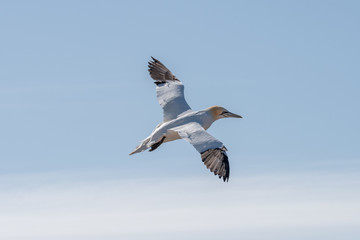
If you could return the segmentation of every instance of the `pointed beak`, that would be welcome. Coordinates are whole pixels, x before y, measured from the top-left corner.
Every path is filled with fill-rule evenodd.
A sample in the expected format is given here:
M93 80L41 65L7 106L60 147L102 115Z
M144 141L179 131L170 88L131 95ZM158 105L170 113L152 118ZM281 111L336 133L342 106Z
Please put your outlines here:
M242 118L242 116L229 112L227 112L221 115L225 116L223 117L230 118L230 117L233 118Z

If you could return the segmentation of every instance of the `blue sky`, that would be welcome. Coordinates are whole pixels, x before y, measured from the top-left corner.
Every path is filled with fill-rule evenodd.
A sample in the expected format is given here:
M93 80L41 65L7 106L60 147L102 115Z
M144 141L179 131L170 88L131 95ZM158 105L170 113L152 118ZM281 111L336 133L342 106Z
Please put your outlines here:
M97 239L126 237L130 239L166 239L176 233L179 238L213 239L226 232L228 239L264 239L288 239L292 232L300 233L301 239L343 239L344 233L348 234L347 239L358 239L359 215L360 188L359 165L360 80L359 66L360 60L359 1L190 1L5 1L0 3L1 54L0 89L0 164L0 192L2 204L0 222L6 222L8 239L59 239L65 236L74 239ZM220 120L209 129L210 133L223 142L229 150L231 172L229 184L222 183L204 167L197 152L185 140L168 143L155 151L128 156L141 139L145 138L162 119L162 111L156 100L154 86L147 72L147 62L151 56L158 58L184 83L187 101L194 110L203 109L213 105L221 105L245 118ZM186 219L196 213L200 222L209 219L208 211L234 211L237 217L212 213L213 220L227 217L219 227L212 225L191 228ZM42 207L43 214L34 221L35 227L25 228L14 223L32 219ZM45 232L38 229L53 216L62 213L61 217L54 222L56 226ZM229 198L239 200L227 202L232 210L219 207L217 203ZM112 225L116 220L126 225L127 231ZM74 226L66 225L70 219L80 219ZM139 219L143 220L140 230L134 227ZM142 211L140 206L146 206L154 212ZM87 216L94 216L94 221L86 223ZM165 200L173 202L162 210ZM116 218L125 212L129 218ZM292 215L300 221L289 221ZM212 198L208 205L200 204ZM130 202L128 197L141 200ZM329 216L322 218L322 210ZM167 221L169 226L161 228Z

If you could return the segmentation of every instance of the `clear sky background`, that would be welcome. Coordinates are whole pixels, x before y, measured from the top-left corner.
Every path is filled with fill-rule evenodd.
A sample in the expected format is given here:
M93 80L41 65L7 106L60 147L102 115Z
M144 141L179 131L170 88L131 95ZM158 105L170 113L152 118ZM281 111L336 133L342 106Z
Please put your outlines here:
M91 239L128 239L132 240L155 239L293 239L359 239L360 235L360 136L360 69L360 5L359 1L25 1L1 1L0 6L0 165L0 237L6 239ZM220 120L209 129L210 133L223 142L228 149L231 171L229 183L223 183L206 169L195 149L185 141L168 142L155 151L127 156L135 147L162 119L162 111L156 100L155 87L147 71L147 62L151 56L158 58L184 83L187 101L195 111L219 104L245 118Z

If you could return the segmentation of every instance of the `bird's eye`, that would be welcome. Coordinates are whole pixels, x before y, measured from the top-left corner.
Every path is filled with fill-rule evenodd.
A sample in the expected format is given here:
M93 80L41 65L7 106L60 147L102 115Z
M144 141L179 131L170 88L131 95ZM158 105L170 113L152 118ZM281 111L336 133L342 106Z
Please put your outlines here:
M227 111L224 111L219 115L224 115L230 112Z

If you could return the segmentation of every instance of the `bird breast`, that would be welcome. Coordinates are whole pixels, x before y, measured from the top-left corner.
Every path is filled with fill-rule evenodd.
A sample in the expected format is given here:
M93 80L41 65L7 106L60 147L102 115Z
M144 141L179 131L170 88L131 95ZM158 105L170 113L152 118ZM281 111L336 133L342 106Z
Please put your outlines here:
M164 142L168 142L176 140L181 138L177 132L173 131L168 131L165 135L165 137Z

